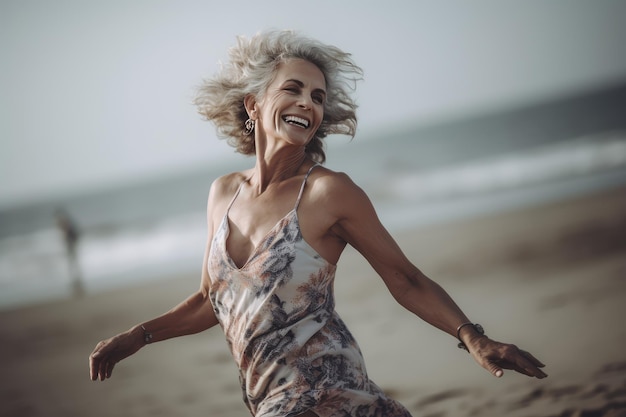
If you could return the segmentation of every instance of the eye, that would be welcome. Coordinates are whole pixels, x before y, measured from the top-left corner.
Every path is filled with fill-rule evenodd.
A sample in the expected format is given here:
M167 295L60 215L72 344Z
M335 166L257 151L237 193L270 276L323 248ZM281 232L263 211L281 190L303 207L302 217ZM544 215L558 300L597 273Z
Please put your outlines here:
M313 101L317 104L323 104L324 102L324 95L320 94L314 94L312 97Z

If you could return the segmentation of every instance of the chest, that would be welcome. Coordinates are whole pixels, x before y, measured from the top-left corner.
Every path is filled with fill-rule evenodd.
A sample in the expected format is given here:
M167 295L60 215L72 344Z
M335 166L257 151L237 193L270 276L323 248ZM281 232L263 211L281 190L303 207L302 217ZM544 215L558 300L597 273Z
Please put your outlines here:
M238 267L242 267L271 234L275 234L281 223L288 221L293 221L296 216L297 200L297 189L293 190L287 189L280 192L269 193L256 198L251 197L243 188L238 194L227 212L224 220L228 231L226 243L226 248L230 257Z

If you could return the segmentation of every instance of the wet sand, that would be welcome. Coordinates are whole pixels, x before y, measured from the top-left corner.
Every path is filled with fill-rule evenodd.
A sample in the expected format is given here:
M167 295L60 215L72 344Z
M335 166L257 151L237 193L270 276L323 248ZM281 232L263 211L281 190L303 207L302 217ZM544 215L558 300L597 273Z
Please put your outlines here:
M366 262L352 250L347 250L337 270L336 293L338 310L361 345L371 378L410 409L415 417L511 416L564 417L626 416L626 283L626 187L590 196L527 209L406 231L395 236L406 253L425 273L443 285L473 321L481 323L490 337L519 345L546 363L547 380L535 380L508 372L499 380L477 366L466 353L456 348L455 339L427 325L398 306ZM80 299L52 302L0 313L0 415L15 417L38 416L249 416L241 400L237 374L220 329L152 345L117 366L112 379L102 383L88 380L87 356L97 341L167 310L197 288L199 277L172 277L161 282L86 296Z

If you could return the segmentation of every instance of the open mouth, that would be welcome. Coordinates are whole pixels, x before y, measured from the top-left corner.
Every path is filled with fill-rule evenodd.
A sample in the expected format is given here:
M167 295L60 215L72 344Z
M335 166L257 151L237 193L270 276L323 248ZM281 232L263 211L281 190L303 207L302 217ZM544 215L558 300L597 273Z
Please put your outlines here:
M309 127L310 122L307 120L303 118L295 116L289 115L285 116L283 116L283 119L286 123L298 126L305 129Z

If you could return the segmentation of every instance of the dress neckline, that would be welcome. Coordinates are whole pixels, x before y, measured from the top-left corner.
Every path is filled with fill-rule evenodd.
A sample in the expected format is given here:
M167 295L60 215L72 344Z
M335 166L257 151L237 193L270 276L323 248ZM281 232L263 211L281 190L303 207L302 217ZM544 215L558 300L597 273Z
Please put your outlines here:
M293 208L276 222L263 236L263 238L255 245L253 245L253 249L242 266L238 267L228 250L227 242L231 231L229 213L232 206L240 193L243 186L250 178L248 177L241 182L231 201L227 207L221 226L226 228L226 232L224 236L224 251L229 262L236 270L244 270L258 254L261 247L265 246L268 239L278 227L278 226L282 224L289 218L294 215L296 216L297 226L298 230L300 227L297 217L297 210L299 206L307 180L315 167L320 165L316 163L309 168L304 177L295 203Z
M248 257L242 266L238 266L230 254L227 247L227 243L230 233L231 228L230 225L230 220L227 212L224 217L222 226L225 230L223 245L224 245L224 253L232 267L237 270L244 270L258 255L261 248L266 246L269 237L273 235L275 230L279 228L287 220L291 221L290 217L296 214L296 222L297 220L297 213L295 207L277 221L275 225L268 230L260 241L256 244ZM299 229L299 224L297 226Z

